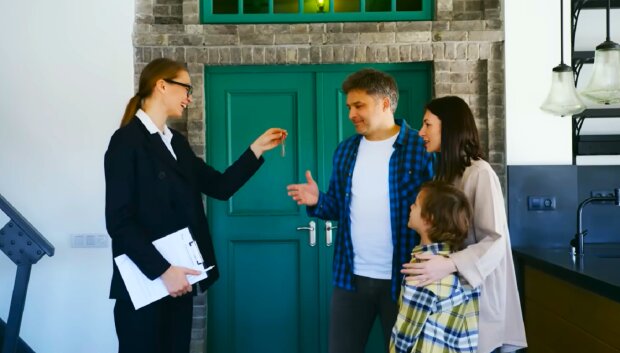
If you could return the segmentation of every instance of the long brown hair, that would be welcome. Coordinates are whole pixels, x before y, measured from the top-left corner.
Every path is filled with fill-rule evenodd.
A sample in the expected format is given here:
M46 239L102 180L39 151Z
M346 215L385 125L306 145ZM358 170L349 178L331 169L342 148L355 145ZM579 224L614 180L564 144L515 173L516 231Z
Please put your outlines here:
M470 108L464 100L456 96L447 96L434 99L426 105L426 109L436 116L441 120L441 150L439 154L439 159L436 165L436 180L440 180L448 182L452 182L463 174L465 168L471 165L471 160L478 160L483 158L482 148L480 144L478 132L472 112Z
M184 65L173 60L165 58L159 58L152 61L142 70L139 81L138 91L129 101L126 107L120 126L122 127L128 124L141 106L143 99L150 97L157 82L161 79L173 80L181 71L187 71Z
M432 242L444 242L449 244L453 252L461 249L466 238L471 221L472 213L472 208L465 194L453 185L440 181L432 181L422 184L420 191L422 195L422 203L420 206L420 216L425 220L431 223L428 236Z

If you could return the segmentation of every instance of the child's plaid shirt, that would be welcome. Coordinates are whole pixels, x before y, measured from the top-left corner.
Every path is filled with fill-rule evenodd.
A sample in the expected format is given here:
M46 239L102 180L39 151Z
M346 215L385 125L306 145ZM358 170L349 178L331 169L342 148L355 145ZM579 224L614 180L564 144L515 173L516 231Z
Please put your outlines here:
M390 353L421 353L476 352L478 343L479 289L470 287L462 282L456 274L451 274L436 282L424 287L418 287L413 283L407 283L403 280L399 302L399 311L396 323L392 331L390 343ZM420 245L415 247L412 252L411 263L419 261L412 255L417 253L428 252L439 255L446 256L450 253L449 245L445 243L435 243L428 245Z

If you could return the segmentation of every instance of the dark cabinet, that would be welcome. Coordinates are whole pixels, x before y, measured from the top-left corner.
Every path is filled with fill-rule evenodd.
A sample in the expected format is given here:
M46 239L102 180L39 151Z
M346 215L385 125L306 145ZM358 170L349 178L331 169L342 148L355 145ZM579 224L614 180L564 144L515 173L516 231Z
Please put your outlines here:
M525 308L524 318L528 343L527 353L548 352L576 352L603 353L620 352L620 303L599 295L587 289L575 285L531 266L525 265L523 276L523 286L524 292L522 300Z

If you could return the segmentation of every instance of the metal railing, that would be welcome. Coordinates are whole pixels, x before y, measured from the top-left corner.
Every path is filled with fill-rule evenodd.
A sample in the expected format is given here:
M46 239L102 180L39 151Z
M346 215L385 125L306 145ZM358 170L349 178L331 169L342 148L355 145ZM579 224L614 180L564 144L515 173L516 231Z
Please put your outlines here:
M11 304L2 347L2 353L16 353L19 334L24 308L31 268L43 255L54 256L54 246L50 243L0 194L0 209L10 218L9 222L0 229L0 249L18 266L12 295Z

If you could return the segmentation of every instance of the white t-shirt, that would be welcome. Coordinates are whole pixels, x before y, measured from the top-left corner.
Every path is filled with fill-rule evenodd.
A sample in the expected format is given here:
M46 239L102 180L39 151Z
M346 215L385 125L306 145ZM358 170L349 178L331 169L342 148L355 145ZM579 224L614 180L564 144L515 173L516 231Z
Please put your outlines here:
M393 145L398 135L398 133L387 139L379 141L370 141L363 137L359 146L352 178L350 213L351 223L351 233L354 255L354 274L375 279L391 279L393 250L390 210L389 187L389 162L394 149Z

